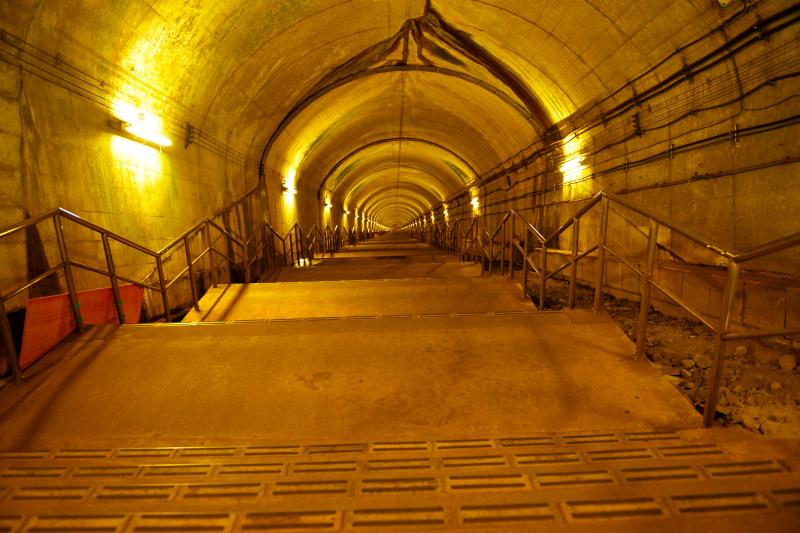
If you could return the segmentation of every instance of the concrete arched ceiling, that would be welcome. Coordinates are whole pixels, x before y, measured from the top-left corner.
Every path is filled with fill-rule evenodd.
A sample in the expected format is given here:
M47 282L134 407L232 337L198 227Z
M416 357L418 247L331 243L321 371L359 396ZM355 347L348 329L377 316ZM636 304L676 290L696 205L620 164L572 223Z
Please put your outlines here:
M711 18L699 16L714 8L712 2L692 0L639 1L635 0L252 0L177 0L109 2L105 0L60 0L56 2L0 2L0 28L49 53L70 60L88 74L105 81L123 98L143 107L181 117L264 165L270 176L292 172L308 191L317 191L330 170L359 147L384 139L410 136L441 145L451 152L444 160L482 172L493 167L541 136L554 123L633 79L681 45L706 32ZM458 187L444 167L439 149L399 150L395 173L414 167L437 179L428 181L433 196L442 196L443 187ZM384 165L358 161L363 171L335 188L339 198L363 198L355 189L383 184L366 170ZM381 203L381 216L398 216L420 206L415 203L392 209ZM362 152L383 162L384 150Z
M349 198L352 187L381 170L392 169L397 173L406 168L417 170L425 175L424 180L440 202L453 190L460 188L474 180L476 176L475 170L454 152L434 142L413 138L388 138L362 146L347 154L326 173L320 184L320 195L335 200Z
M433 176L415 169L387 169L370 175L354 186L345 201L348 206L353 206L357 209L367 209L374 202L383 198L398 199L401 192L417 198L426 211L444 199L432 190L429 184Z

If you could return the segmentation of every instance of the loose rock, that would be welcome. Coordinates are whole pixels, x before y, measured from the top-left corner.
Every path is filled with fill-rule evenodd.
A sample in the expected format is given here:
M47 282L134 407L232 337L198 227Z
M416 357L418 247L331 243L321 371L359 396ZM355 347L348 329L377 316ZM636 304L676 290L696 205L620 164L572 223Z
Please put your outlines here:
M797 365L797 357L791 354L787 354L780 357L778 361L780 368L787 370L793 370Z
M657 364L656 367L660 370L662 374L669 376L677 376L680 374L680 370L666 364Z
M780 382L773 382L772 384L771 382L770 389L773 391L778 391L782 389L782 386Z
M691 372L685 369L681 369L680 371L680 375L684 378L688 379L691 378L692 374Z
M713 360L708 356L704 354L695 357L695 363L699 368L704 369L710 368L713 364Z
M744 345L740 345L735 348L734 355L738 357L742 357L747 355L748 353L748 347Z
M688 359L683 359L681 362L683 367L687 370L690 370L696 366L696 362L692 359L686 358Z

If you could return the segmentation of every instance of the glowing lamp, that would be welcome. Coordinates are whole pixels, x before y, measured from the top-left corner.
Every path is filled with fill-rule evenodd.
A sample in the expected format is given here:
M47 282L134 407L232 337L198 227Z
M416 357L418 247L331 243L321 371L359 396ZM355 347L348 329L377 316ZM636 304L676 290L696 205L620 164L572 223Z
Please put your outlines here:
M110 127L119 133L138 142L162 149L172 145L172 141L162 133L162 121L153 115L127 105L118 105L117 117L108 121Z
M297 192L293 184L289 183L284 183L281 188L281 189L283 193L286 197L290 197L294 195L296 195Z

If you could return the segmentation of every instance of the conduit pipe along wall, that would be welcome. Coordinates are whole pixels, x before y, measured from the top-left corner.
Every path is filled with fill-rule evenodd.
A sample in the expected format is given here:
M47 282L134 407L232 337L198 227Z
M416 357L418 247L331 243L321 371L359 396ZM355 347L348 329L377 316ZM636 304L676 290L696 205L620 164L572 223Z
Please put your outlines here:
M582 201L601 189L624 194L632 201L651 208L719 242L742 249L800 230L800 220L794 215L800 208L800 43L796 38L800 16L800 4L785 2L761 2L726 12L717 26L700 37L684 42L635 78L589 104L558 124L564 140L532 145L485 174L479 179L485 190L482 213L490 225L513 206L546 232L559 226L582 205ZM797 275L800 271L800 255L782 254L759 263L758 268ZM702 262L704 257L678 239L663 242L672 246L676 256L687 262ZM467 188L447 199L452 217L470 216L469 210L451 207L469 201ZM639 250L636 232L620 240L629 242L631 255Z
M787 161L796 155L796 98L795 3L786 0L734 3L724 9L696 0L592 2L581 0L558 2L451 0L408 0L230 1L192 5L180 0L119 2L110 7L104 0L62 0L31 5L13 1L0 3L0 136L0 177L6 196L0 198L0 225L60 204L155 249L256 184L260 170L273 224L286 229L298 219L306 225L320 220L320 183L337 162L361 147L391 139L420 139L416 144L395 142L386 161L394 165L395 202L367 190L389 185L388 178L369 182L369 158L340 166L342 187L332 198L331 218L355 220L355 213L407 219L444 212L436 206L400 200L403 187L428 185L426 195L448 204L448 218L471 217L474 190L483 218L511 205L525 209L544 226L554 226L573 209L572 203L600 188L637 191L633 196L739 247L762 240L768 206L778 234L788 229L791 192ZM117 145L107 123L120 99L161 118L172 148L143 157ZM0 244L6 261L0 268L0 283L39 271L54 250L48 234ZM98 243L75 233L86 263L101 260ZM435 180L424 183L405 172L412 165L435 171ZM142 265L131 255L120 264L135 276ZM263 151L275 136L272 152L259 168ZM297 194L281 193L290 178ZM732 142L706 141L731 133ZM349 197L371 205L344 205Z

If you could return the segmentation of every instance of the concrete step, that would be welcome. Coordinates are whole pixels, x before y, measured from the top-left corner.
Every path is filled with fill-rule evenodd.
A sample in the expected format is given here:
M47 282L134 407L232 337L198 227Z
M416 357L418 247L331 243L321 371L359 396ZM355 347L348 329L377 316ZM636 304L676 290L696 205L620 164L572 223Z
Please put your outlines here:
M94 442L118 439L132 446L203 443L228 439L268 438L279 441L420 440L435 438L463 439L475 436L524 437L531 433L564 431L677 429L699 427L700 415L654 366L632 360L633 346L608 317L587 313L547 313L512 311L504 313L410 315L389 317L366 316L260 320L241 322L123 326L95 336L90 333L63 344L41 364L21 387L6 387L0 395L0 448L19 445L92 447Z
M331 259L322 261L317 265L305 268L282 268L271 272L269 278L262 281L269 282L328 281L430 278L440 279L444 278L481 277L481 266L471 263L449 262L436 262L432 263L418 262L388 264L380 261L369 262Z
M646 432L554 433L507 439L476 436L461 440L323 443L263 443L252 441L203 446L135 447L113 446L78 449L11 450L0 452L0 526L5 531L127 531L364 530L460 530L477 531L600 530L651 531L657 527L672 530L751 531L768 524L769 531L794 531L800 515L800 476L796 471L798 446L763 439L735 430L661 431Z
M504 278L475 278L451 277L438 279L432 278L365 280L349 280L238 285L223 285L209 289L199 302L201 311L190 311L182 322L259 319L394 315L439 314L535 310L533 304L521 295L521 286Z

